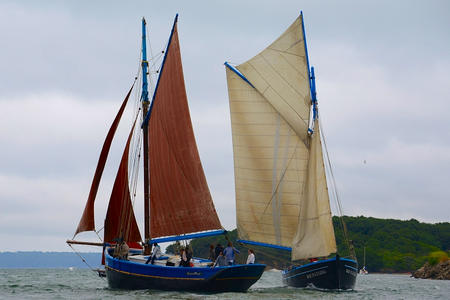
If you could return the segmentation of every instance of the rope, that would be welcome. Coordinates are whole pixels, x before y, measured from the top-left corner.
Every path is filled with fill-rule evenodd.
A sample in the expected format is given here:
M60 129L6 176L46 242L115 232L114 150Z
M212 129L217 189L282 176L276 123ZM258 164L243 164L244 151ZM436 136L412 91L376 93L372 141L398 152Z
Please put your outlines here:
M101 242L103 242L102 238L100 237L99 233L104 227L103 225L103 227L98 230L99 231L94 230L94 231Z
M68 244L69 246L77 256L79 256L80 259L87 265L90 270L98 274L97 269L94 269L91 265L90 266L87 262L74 248L71 244ZM101 278L104 280L105 280L105 278L98 276Z
M326 161L328 169L328 172L330 175L331 190L336 203L336 207L338 212L341 228L343 232L344 238L349 251L349 254L353 257L355 257L354 249L351 246L349 241L347 228L345 223L343 219L343 212L337 187L329 154L325 138L323 127L319 118L319 128L323 143L326 156Z

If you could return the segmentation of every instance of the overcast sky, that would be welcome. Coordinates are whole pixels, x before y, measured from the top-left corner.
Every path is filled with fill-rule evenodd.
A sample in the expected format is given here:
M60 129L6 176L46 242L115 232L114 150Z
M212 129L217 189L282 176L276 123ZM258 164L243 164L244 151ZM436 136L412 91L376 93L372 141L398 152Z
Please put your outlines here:
M187 92L198 146L212 195L222 223L228 229L235 228L234 180L230 122L224 61L239 64L251 58L277 38L303 10L311 65L315 66L321 117L345 215L403 219L413 218L426 222L449 222L450 215L450 6L448 1L313 1L215 1L133 1L131 5L121 1L15 1L1 0L0 9L0 251L33 250L66 251L65 239L72 237L84 207L103 140L120 104L133 81L139 63L141 16L147 17L150 43L155 55L164 48L175 14L179 13L179 32ZM118 142L108 162L97 201L96 225L102 224L123 144ZM124 140L129 126L120 126L118 138ZM93 239L91 234L81 234L79 239ZM138 221L142 221L142 213L137 212Z

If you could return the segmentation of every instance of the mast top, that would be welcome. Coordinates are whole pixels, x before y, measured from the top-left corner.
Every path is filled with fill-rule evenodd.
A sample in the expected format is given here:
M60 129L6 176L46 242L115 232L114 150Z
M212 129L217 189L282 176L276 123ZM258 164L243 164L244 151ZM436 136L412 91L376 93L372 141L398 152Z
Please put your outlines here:
M146 46L146 22L144 16L142 19L142 93L141 100L144 102L149 102L148 91L148 77L147 79L148 71L147 51Z

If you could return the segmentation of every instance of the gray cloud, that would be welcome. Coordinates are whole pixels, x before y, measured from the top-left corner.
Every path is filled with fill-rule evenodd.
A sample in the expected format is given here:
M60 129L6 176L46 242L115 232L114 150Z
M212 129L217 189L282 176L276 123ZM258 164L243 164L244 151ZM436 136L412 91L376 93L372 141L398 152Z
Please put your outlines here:
M235 226L234 181L229 110L223 61L242 63L263 49L288 27L302 9L305 15L310 61L316 68L321 115L345 212L349 214L421 220L430 222L449 221L448 180L450 172L449 93L450 71L449 4L444 1L407 1L363 3L359 1L324 1L319 4L303 3L296 1L231 1L214 3L174 1L166 4L137 1L132 3L93 1L76 2L64 1L21 2L5 1L0 4L0 38L3 44L0 59L0 197L0 239L10 241L0 245L0 250L66 250L65 239L71 238L82 212L102 142L115 112L133 80L139 64L140 18L146 14L154 54L164 48L175 13L180 13L179 31L187 91L199 149L211 191L222 222L229 230ZM96 222L101 225L107 201L128 128L122 125L99 193ZM138 208L137 217L140 221L143 217ZM81 237L95 239L93 235L86 234Z

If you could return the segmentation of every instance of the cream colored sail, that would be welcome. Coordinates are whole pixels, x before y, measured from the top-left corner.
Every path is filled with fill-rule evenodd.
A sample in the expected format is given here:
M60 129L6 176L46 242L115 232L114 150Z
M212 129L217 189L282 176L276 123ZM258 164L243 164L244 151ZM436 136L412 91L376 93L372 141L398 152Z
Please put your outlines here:
M309 79L303 36L301 16L272 44L255 57L236 67L251 84L247 83L235 72L227 68L227 76L231 115L233 141L238 232L241 239L292 247L294 259L319 256L326 252L330 253L336 251L321 150L313 155L309 152L313 149L311 137L307 134L311 107ZM307 248L316 251L303 242L326 247L311 256L301 249ZM310 179L312 170L315 178L324 178L323 182L314 184ZM320 231L322 227L328 229L324 236ZM312 166L310 157L315 156L315 162ZM330 240L331 248L322 240ZM325 199L328 204L327 208L322 204ZM315 184L318 190L310 190ZM315 226L321 224L327 223L329 226ZM322 169L315 165L320 162ZM320 204L310 204L319 200ZM313 237L319 235L316 242ZM309 213L306 217L304 209Z
M302 198L297 233L293 239L292 252L292 260L296 260L306 258L326 256L336 251L336 245L331 216L331 212L325 172L318 120L315 120L315 131L311 138L306 185L304 191L304 197Z

